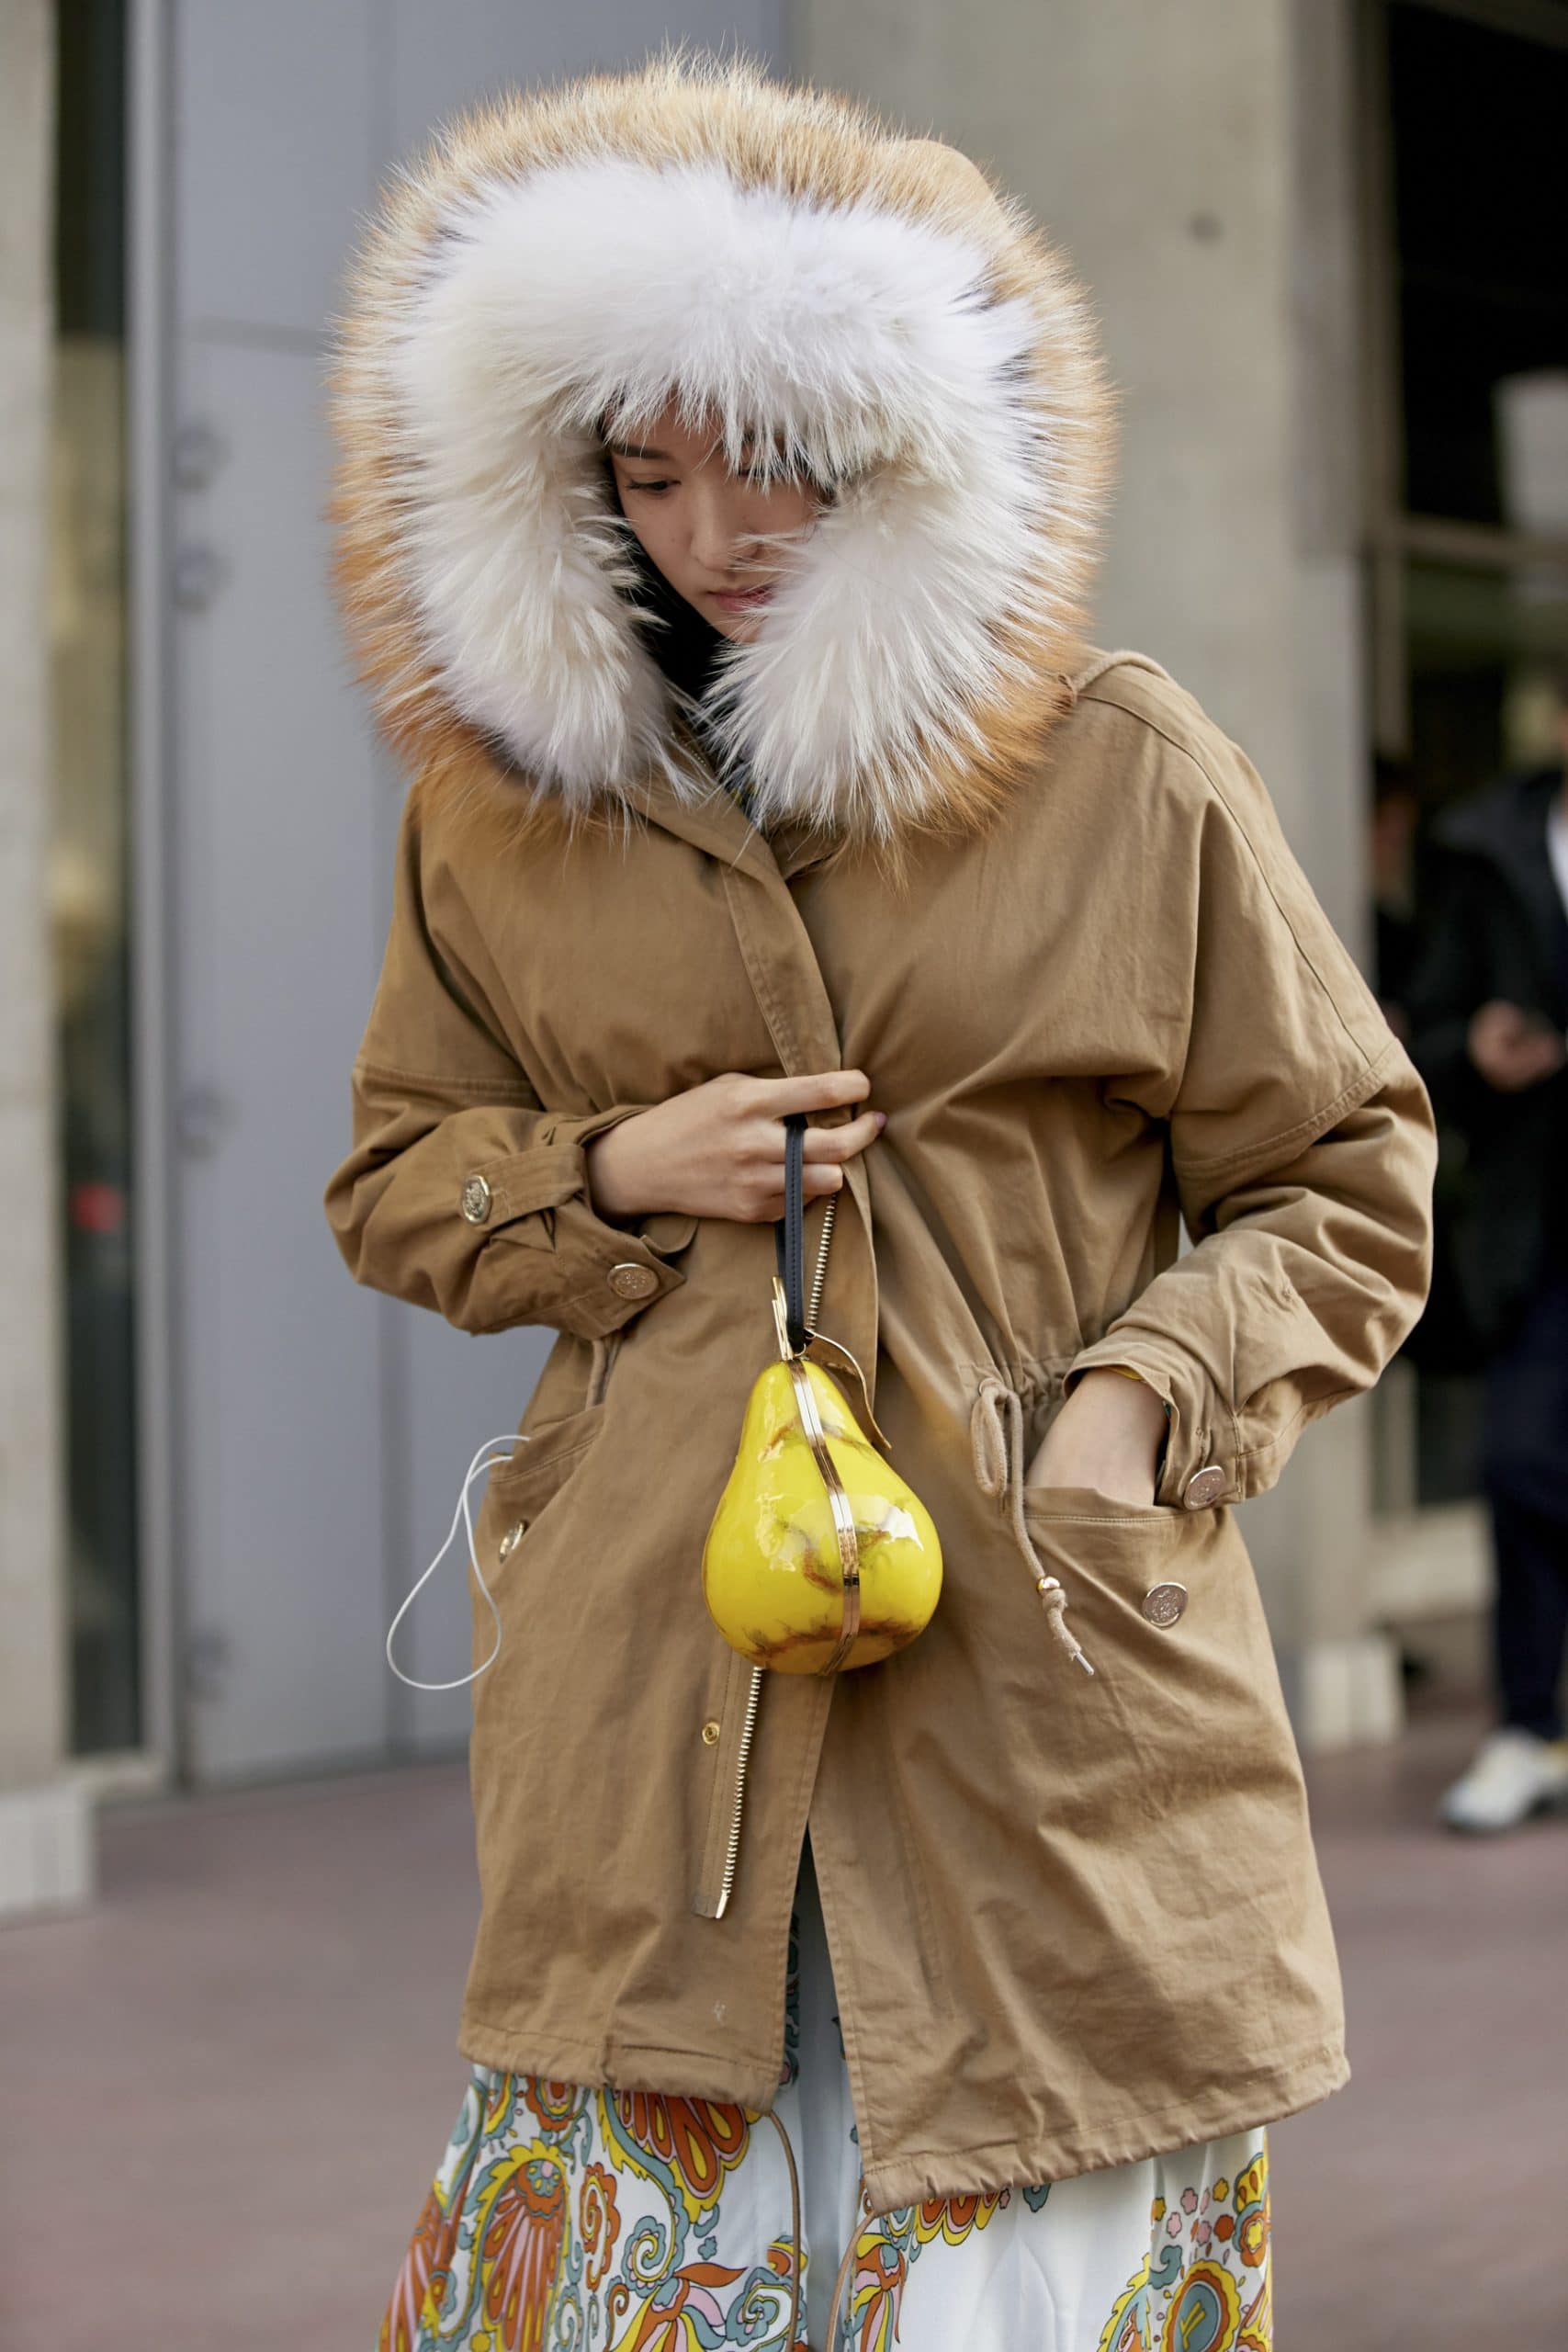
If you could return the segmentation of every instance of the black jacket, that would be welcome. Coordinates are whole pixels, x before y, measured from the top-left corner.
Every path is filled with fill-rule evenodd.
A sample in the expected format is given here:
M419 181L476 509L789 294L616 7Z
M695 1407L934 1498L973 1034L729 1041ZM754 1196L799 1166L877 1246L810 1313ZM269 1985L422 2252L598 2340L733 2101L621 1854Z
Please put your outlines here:
M1564 772L1557 765L1504 776L1444 813L1430 829L1433 888L1424 943L1402 994L1411 1028L1410 1052L1430 1091L1443 1144L1436 1196L1438 1261L1428 1311L1408 1348L1412 1356L1443 1368L1461 1368L1506 1345L1532 1293L1547 1272L1568 1265L1568 1069L1512 1094L1491 1088L1468 1057L1467 1029L1472 1012L1495 997L1540 1012L1562 1032L1568 1023L1568 922L1550 860L1546 818Z

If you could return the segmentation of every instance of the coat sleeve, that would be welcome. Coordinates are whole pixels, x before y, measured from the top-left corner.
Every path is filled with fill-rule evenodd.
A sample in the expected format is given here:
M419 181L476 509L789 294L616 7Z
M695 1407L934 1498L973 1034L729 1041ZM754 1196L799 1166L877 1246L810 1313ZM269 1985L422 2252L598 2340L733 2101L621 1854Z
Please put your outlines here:
M380 977L351 1078L352 1146L324 1192L326 1216L349 1270L359 1283L438 1312L457 1328L478 1335L533 1323L593 1340L621 1327L687 1279L672 1257L694 1238L697 1217L667 1211L617 1224L594 1209L583 1152L589 1139L649 1105L626 1102L570 1115L542 1103L454 948L434 936L424 890L421 792L410 791L400 830L391 919Z
M1165 759L1190 763L1177 781L1198 802L1185 876L1171 876L1184 950L1170 967L1176 1048L1162 1080L1168 1100L1144 1099L1166 1117L1170 1169L1191 1247L1161 1272L1071 1362L1066 1389L1093 1365L1130 1365L1160 1392L1168 1419L1155 1501L1192 1505L1243 1501L1274 1485L1303 1430L1337 1403L1371 1386L1419 1316L1430 1283L1437 1140L1432 1105L1424 1082L1296 863L1262 781L1240 750L1214 728L1195 754L1170 743Z

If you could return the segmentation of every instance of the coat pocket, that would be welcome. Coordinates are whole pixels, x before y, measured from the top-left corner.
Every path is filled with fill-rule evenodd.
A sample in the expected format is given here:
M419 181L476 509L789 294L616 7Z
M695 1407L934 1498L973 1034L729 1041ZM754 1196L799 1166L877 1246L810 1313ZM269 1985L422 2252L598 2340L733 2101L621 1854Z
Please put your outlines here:
M1193 1796L1222 1767L1249 1782L1298 1770L1268 1623L1252 1564L1232 1509L1122 1504L1084 1487L1025 1487L1024 1522L1036 1553L1066 1590L1073 1629L1121 1714L1129 1743L1149 1767L1160 1772L1173 1803L1182 1791Z
M1042 1563L1068 1594L1067 1621L1095 1668L1094 1679L1061 1673L1040 1636L1027 1640L1032 1594L1007 1602L1005 1632L1013 1636L995 1672L1000 1710L1022 1786L1025 1815L1063 1883L1097 1924L1112 1917L1130 1939L1149 1938L1156 1974L1169 1953L1186 2000L1199 1999L1225 1944L1228 1908L1235 1905L1244 1938L1259 1917L1277 1917L1283 1947L1313 1891L1303 1776L1257 1579L1235 1511L1228 1507L1124 1506L1091 1488L1036 1486L1023 1489L1024 1525Z
M502 1512L510 1521L532 1524L563 1487L602 1434L607 1408L604 1398L521 1430L512 1457L498 1462L488 1476L483 1513L489 1518Z
M513 1455L497 1463L488 1475L483 1501L474 1523L474 1552L486 1582L500 1603L516 1589L513 1576L528 1550L526 1540L591 1456L603 1433L607 1408L603 1399L520 1431ZM493 1636L493 1624L480 1595L474 1592L472 1666L479 1668ZM530 1647L524 1622L506 1637L525 1656ZM496 1679L491 1674L476 1689L476 1711L483 1705L485 1684Z
M1025 1484L1021 1489L1027 1512L1033 1510L1047 1518L1087 1518L1094 1521L1131 1520L1179 1523L1190 1516L1183 1507L1151 1502L1127 1502L1089 1486L1078 1484Z
M1177 1633L1193 1611L1185 1639L1201 1638L1213 1617L1214 1512L1198 1513L1163 1503L1125 1503L1086 1485L1025 1485L1021 1491L1026 1530L1048 1573L1058 1576L1068 1596L1075 1633L1097 1668L1095 1634L1099 1630L1117 1645L1134 1644L1138 1657L1157 1667L1159 1637Z

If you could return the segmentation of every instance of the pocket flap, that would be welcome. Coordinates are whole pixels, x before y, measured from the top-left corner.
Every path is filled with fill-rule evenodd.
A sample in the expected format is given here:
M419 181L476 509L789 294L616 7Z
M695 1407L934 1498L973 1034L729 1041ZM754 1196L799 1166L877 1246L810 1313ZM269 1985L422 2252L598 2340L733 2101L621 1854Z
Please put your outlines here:
M601 1400L520 1432L513 1456L496 1464L487 1481L487 1494L503 1498L508 1510L525 1521L536 1515L602 1432L606 1407Z
M1025 1485L1021 1490L1025 1521L1062 1520L1105 1524L1131 1524L1144 1530L1172 1532L1192 1517L1180 1507L1147 1502L1125 1502L1089 1486L1077 1484Z

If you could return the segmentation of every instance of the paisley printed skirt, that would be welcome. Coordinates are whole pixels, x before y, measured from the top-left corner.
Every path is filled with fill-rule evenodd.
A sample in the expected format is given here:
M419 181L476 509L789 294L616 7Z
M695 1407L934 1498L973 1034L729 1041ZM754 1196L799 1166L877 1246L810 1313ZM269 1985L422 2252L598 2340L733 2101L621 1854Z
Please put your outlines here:
M378 2352L705 2352L730 2346L776 2352L1272 2352L1269 2181L1265 2126L1058 2182L935 2199L874 2216L865 2200L826 1939L807 1843L791 1929L784 2064L773 2115L707 2100L573 2086L476 2064L381 2324Z

